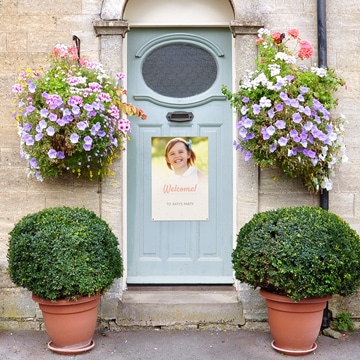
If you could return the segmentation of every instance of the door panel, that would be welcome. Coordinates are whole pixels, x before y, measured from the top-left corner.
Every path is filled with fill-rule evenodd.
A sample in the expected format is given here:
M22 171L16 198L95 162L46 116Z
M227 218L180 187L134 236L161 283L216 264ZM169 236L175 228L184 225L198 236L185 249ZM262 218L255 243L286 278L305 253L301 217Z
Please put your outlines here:
M231 109L221 92L221 84L231 85L231 35L228 29L211 29L133 29L128 34L128 100L144 110L148 116L148 120L133 119L131 139L128 143L128 232L128 283L200 284L233 283L231 259L233 237L232 230L233 212L232 181L232 120ZM152 163L151 142L153 137L194 137L199 136L208 138L208 161L209 219L200 221L188 220L184 221L152 221ZM172 62L172 56L168 57L158 69L161 82L170 82L179 88L169 90L171 94L167 96L167 86L162 92L162 85L153 84L141 74L143 69L150 66L149 56L163 53L162 48L170 45L169 49L178 44L191 47L190 53L185 46L184 65L188 55L197 48L201 49L199 63L194 57L188 66L194 66L196 72L189 71L186 76L180 79L179 63L164 77L160 67ZM187 87L197 80L199 71L210 71L214 71L214 62L216 74L206 87L199 86L199 91L190 89L190 96L186 96ZM167 113L179 110L193 112L193 121L183 122L172 122L167 120ZM191 81L185 86L182 81L187 81L190 76ZM207 52L203 59L201 51ZM181 95L176 97L177 89ZM211 70L201 69L208 66ZM213 63L207 54L214 59Z

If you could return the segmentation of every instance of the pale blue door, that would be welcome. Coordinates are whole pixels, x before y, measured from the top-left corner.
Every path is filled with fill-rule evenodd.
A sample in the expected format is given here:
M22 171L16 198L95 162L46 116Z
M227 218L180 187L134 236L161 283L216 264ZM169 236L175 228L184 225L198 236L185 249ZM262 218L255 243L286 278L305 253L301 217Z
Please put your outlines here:
M221 84L231 85L231 32L224 28L200 29L148 29L131 29L128 35L128 101L143 109L149 117L145 121L134 119L132 127L131 139L128 143L128 166L127 183L128 225L127 234L128 238L127 283L132 284L224 284L233 282L231 258L233 239L233 175L232 118L231 108L221 93ZM208 218L201 220L157 221L152 218L152 142L153 137L203 137L208 139Z

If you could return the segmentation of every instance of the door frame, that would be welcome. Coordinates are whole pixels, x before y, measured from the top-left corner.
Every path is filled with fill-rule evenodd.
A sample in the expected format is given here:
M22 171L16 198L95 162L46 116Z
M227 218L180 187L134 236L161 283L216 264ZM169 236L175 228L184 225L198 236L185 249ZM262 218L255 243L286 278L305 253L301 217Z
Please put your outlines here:
M127 1L123 0L103 0L100 18L94 20L93 24L96 35L99 39L99 59L106 67L116 71L126 71L126 65L124 68L124 61L127 57L126 48L126 34L129 30L129 22L122 20L123 14ZM100 185L101 194L100 205L101 216L111 224L114 232L119 239L120 248L123 254L127 253L127 212L121 210L127 208L126 192L127 188L126 180L127 176L126 155L122 160L114 165L115 177L119 180L107 179ZM258 172L256 168L243 162L234 155L233 160L233 193L234 197L233 206L233 233L236 234L238 228L250 219L254 213L258 212ZM230 29L233 35L232 51L233 55L232 70L233 88L247 68L252 66L257 53L255 42L258 30L264 24L245 25L239 20L229 19ZM126 286L126 270L120 286L120 280L116 282L114 292L118 297ZM237 117L234 112L233 119L234 125ZM124 260L124 265L127 265L126 254ZM236 55L241 49L241 57ZM233 1L230 1L234 10ZM241 177L236 176L241 172ZM109 203L114 205L108 207ZM234 245L236 240L234 237Z

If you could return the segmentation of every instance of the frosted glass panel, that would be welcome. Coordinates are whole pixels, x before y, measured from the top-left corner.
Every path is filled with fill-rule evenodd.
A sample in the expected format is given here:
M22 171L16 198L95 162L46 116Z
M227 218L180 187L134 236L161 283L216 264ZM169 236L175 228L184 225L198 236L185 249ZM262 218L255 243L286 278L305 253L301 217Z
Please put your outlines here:
M217 65L215 60L211 54L200 48L192 45L182 44L171 44L157 49L148 55L143 63L142 74L145 82L151 89L157 93L168 97L179 98L190 97L204 92L212 86L217 76Z

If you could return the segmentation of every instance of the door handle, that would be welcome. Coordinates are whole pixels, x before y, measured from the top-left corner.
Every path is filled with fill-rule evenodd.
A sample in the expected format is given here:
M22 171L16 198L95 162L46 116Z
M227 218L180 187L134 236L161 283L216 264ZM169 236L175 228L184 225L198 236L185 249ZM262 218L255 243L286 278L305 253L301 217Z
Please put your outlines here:
M194 116L192 112L180 111L176 111L174 112L168 112L166 116L167 120L173 122L183 122L192 121L194 117Z

